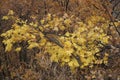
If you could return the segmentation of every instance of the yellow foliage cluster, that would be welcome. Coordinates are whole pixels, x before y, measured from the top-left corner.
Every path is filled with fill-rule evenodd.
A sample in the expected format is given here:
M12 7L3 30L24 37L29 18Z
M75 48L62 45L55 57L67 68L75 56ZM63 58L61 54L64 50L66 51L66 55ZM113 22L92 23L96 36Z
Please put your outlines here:
M15 48L15 51L19 52L22 48L22 46L15 46L13 45L17 43L22 43L20 42L24 41L28 43L28 49L37 48L42 48L44 47L46 53L49 53L51 57L49 58L54 62L58 62L62 64L60 65L68 65L72 70L78 67L83 68L87 66L93 67L93 64L98 64L107 63L107 61L108 57L107 52L103 59L99 60L95 57L95 54L100 51L99 47L103 47L104 46L98 43L99 42L104 44L108 44L109 36L108 37L106 33L109 23L109 21L104 18L100 16L92 16L87 19L86 20L85 22L79 21L78 21L72 16L66 18L62 17L58 17L55 15L48 14L45 18L35 23L31 22L32 23L27 23L27 21L20 20L19 18L15 20L15 23L13 24L11 29L6 32L1 34L2 37L4 37L3 43L6 45L5 50L6 51L10 51L14 48L13 47ZM58 35L51 33L49 33L45 34L46 30L47 32L52 31L60 32L60 31L64 32L64 34L58 33ZM68 30L76 28L73 32L71 32ZM21 25L20 25L17 23L21 23ZM2 18L6 19L5 17ZM10 17L6 18L9 19L9 18ZM74 25L74 26L72 25L73 23Z

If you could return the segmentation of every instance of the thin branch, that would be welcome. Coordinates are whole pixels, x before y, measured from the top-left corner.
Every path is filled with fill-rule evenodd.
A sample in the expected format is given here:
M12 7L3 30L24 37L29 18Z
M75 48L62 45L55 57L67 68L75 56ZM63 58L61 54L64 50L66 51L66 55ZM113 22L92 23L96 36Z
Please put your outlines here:
M66 6L65 4L66 11L67 13L69 2L69 0L66 0Z
M118 29L117 28L117 27L114 22L113 18L110 13L106 5L104 3L103 6L106 10L106 11L108 14L110 18L110 20L111 20L113 25L115 29L119 35L120 37L120 33Z
M113 10L114 10L116 6L120 3L120 1L119 1L113 6Z
M117 13L115 18L118 18L120 14L120 12L118 13Z
M47 12L47 7L46 0L44 0L44 11L45 9L44 13L46 16Z

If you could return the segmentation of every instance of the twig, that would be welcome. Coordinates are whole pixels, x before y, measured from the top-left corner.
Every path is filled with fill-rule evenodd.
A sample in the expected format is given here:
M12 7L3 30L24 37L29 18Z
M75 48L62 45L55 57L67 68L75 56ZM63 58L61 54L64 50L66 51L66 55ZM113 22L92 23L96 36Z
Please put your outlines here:
M119 1L113 6L113 10L114 10L116 6L120 3L120 1Z
M120 33L119 30L118 30L116 25L115 24L113 19L106 5L104 4L102 4L103 6L106 10L110 18L111 22L112 22L115 29L119 35L120 37Z
M115 18L118 18L120 14L120 12L118 13L117 13Z

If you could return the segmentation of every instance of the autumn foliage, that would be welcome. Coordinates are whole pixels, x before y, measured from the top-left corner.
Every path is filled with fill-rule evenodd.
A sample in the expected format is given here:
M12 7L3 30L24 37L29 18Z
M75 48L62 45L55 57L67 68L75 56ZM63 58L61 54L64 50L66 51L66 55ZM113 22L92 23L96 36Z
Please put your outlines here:
M116 50L116 46L118 46L120 41L119 38L119 28L120 24L119 20L115 21L115 20L111 13L112 11L111 5L109 1L99 0L63 0L35 0L37 1L31 0L17 0L17 3L16 1L6 0L6 2L1 1L0 5L2 9L0 14L2 15L1 18L2 23L9 22L9 24L1 24L5 27L0 34L2 46L1 50L4 52L5 58L7 58L7 61L3 60L4 62L1 68L6 74L11 79L33 80L44 79L44 75L48 76L49 77L45 79L52 80L52 78L57 79L53 77L49 76L52 72L55 77L58 69L58 71L62 70L66 72L67 69L71 75L74 76L74 73L77 73L77 70L91 69L95 67L97 65L101 65L108 66L109 62L109 57L111 54L111 50L114 49ZM8 72L4 71L8 68ZM4 4L9 4L8 7ZM53 66L58 66L57 69ZM66 73L68 79L70 79L68 76ZM53 72L51 71L53 68ZM6 13L5 15L3 14Z

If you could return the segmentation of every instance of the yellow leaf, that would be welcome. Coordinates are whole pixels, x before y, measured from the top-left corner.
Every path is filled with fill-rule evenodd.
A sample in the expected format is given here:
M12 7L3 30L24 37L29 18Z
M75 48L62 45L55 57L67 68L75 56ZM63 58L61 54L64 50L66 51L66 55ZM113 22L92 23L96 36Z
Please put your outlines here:
M66 41L64 44L65 46L64 47L68 48L72 46L72 43L70 41Z
M84 44L86 40L87 39L81 38L77 38L77 40L76 40L78 44Z
M70 58L63 58L62 61L65 62L69 62L70 60Z
M51 55L50 59L53 61L58 62L58 60L57 55Z
M79 67L79 65L76 59L73 58L69 63L68 61L68 64L72 70L73 70L78 67Z
M21 51L21 47L18 47L14 50L17 52Z
M45 40L44 38L40 40L40 46L44 46L46 42L46 38Z
M12 44L8 44L5 49L5 51L11 51L12 47Z
M8 20L10 18L7 16L3 16L2 19L4 20Z
M40 23L43 25L45 21L46 20L40 20Z
M13 15L14 14L13 10L9 10L8 15Z
M70 36L70 34L71 33L67 32L66 31L65 36L69 37L67 36Z
M60 30L63 30L61 31L65 30L65 26L60 26L60 28L59 26Z
M53 30L58 32L59 31L58 27L54 27L54 29Z
M39 26L39 28L42 32L44 30L42 26Z
M47 16L47 20L51 20L51 14L48 14Z
M66 19L64 22L67 26L68 27L70 25L71 21L70 19Z
M28 49L33 49L31 48L39 47L39 44L35 42L31 42L29 43L30 45L29 44Z

